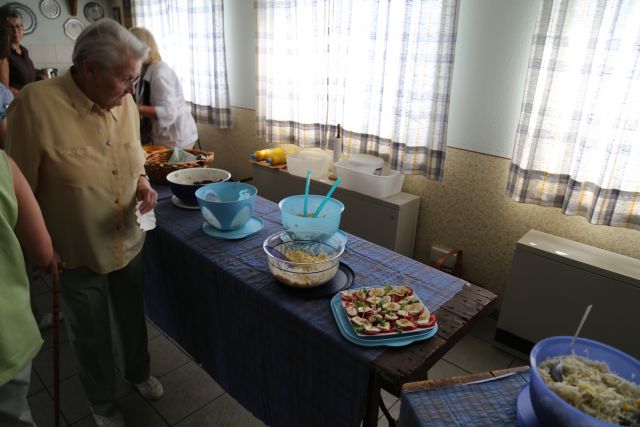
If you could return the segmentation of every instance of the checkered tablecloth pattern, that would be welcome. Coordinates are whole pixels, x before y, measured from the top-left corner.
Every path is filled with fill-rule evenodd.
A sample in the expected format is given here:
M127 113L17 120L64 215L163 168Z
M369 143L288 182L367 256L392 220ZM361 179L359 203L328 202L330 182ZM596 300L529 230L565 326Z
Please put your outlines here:
M518 425L516 404L519 392L529 382L530 374L528 370L503 377L481 382L419 391L403 392L401 398L401 410L397 426L402 427L511 427Z
M180 209L167 200L161 201L156 209L158 228L148 234L145 246L147 315L197 360L227 392L268 425L287 426L358 426L364 414L371 362L386 349L381 347L367 348L352 344L341 336L330 309L330 298L305 299L293 294L275 280L269 271L262 245L267 236L282 230L279 207L274 203L258 197L253 212L265 222L265 228L257 234L240 240L223 240L210 237L202 231L203 219L200 212ZM393 285L411 285L430 309L434 310L451 298L465 285L463 281L350 234L347 248L341 260L350 266L355 274L353 287Z

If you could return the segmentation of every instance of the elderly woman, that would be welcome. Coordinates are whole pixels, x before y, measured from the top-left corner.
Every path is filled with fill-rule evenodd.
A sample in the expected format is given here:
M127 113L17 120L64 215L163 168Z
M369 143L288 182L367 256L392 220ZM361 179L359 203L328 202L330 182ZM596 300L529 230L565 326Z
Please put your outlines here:
M77 39L72 56L73 66L66 75L27 86L17 95L8 112L7 149L21 168L38 199L55 247L68 268L61 276L61 301L71 345L77 360L79 376L90 402L94 419L98 425L122 426L125 422L116 407L116 371L112 338L117 336L124 363L123 377L148 399L159 399L164 392L158 380L150 376L150 359L148 351L146 325L143 309L143 275L141 251L145 235L136 222L136 205L142 214L150 211L156 204L157 196L144 173L144 156L139 140L139 114L132 96L148 48L114 20L103 19L87 27ZM115 316L110 324L110 309Z
M0 12L0 17L4 17L4 23L10 31L11 37L11 48L8 60L8 76L6 75L7 71L7 67L0 67L0 82L6 83L7 79L13 93L16 93L26 85L36 80L36 73L34 65L29 56L28 50L21 43L24 37L24 29L22 20L18 12L13 8L9 6L4 6Z
M198 138L197 128L189 108L184 99L182 87L176 74L167 64L162 61L157 44L152 34L144 28L133 28L129 30L140 40L148 46L150 50L147 60L143 63L142 79L137 89L136 98L142 118L141 124L142 140L144 144L160 145L168 147L192 148Z

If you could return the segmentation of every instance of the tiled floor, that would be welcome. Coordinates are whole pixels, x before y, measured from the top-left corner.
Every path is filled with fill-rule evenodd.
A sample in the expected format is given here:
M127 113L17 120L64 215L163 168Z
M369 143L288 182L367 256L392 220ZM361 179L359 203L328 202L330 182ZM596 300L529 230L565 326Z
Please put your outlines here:
M165 396L157 402L147 402L131 386L124 383L120 384L118 404L125 417L128 426L137 427L175 426L182 427L234 426L251 427L264 425L230 396L179 347L150 322L148 322L149 342L152 375L159 377L165 388ZM516 366L525 365L526 356L505 348L499 349L492 343L496 321L487 317L439 361L429 372L429 378L441 378ZM94 426L87 401L78 378L66 334L62 325L60 339L60 378L62 426L86 427ZM53 354L51 329L44 329L43 334L45 342L38 356L34 359L29 400L34 418L39 427L53 426ZM50 286L42 279L35 279L32 289L32 304L37 316L50 312L51 296ZM400 404L396 396L383 392L383 398L392 416L397 419L400 409ZM379 427L389 425L380 411Z

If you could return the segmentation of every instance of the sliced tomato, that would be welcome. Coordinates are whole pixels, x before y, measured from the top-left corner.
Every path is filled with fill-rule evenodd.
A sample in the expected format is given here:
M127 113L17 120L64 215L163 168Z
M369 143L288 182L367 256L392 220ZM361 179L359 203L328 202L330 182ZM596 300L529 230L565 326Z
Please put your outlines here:
M341 300L346 301L352 301L352 295L350 291L342 291L341 290L340 295Z
M401 328L403 331L407 331L416 329L417 327L414 323L409 320L405 319L400 319L396 321L396 326Z
M436 323L436 316L432 313L431 313L428 319L428 323L424 323L419 319L416 325L420 328L425 328L423 329L432 328Z
M369 335L375 335L380 333L382 331L377 327L375 326L365 325L364 330L364 334Z

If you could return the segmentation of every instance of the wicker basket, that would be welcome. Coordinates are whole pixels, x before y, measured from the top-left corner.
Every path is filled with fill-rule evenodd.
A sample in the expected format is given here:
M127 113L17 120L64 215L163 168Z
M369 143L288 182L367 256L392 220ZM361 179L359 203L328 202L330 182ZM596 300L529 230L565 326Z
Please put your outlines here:
M146 157L145 170L151 181L157 184L168 184L166 177L169 173L177 170L200 167L205 167L213 161L214 157L214 153L200 150L190 149L183 150L195 155L205 155L206 159L180 163L175 163L171 164L167 163L173 153L172 149L148 153Z

